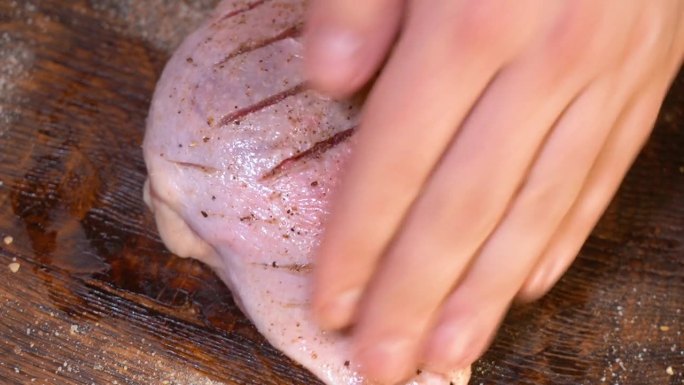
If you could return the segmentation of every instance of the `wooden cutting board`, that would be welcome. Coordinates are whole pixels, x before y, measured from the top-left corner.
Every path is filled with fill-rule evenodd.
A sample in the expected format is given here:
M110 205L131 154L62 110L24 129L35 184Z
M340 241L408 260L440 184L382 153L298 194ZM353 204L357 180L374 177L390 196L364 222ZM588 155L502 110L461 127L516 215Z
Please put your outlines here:
M176 258L164 249L140 196L145 173L140 147L146 115L154 84L171 50L215 4L217 0L0 0L0 384L318 384L312 376L269 346L236 308L227 289L206 267L194 261ZM654 135L574 266L552 293L536 304L513 309L492 348L475 367L472 384L684 384L684 127L684 83L679 78L669 96Z

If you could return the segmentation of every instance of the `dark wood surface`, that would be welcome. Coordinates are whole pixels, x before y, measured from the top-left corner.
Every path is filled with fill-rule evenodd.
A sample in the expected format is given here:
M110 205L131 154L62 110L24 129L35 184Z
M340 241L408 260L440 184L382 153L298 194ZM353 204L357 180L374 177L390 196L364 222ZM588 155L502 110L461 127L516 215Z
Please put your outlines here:
M140 148L146 114L154 84L171 50L217 0L32 0L0 1L0 384L315 384L315 378L270 347L239 312L219 279L200 263L174 257L164 249L140 195L145 173ZM654 134L604 218L584 247L581 256L553 292L535 304L513 309L492 348L475 367L472 384L684 384L684 158L684 78L673 87Z

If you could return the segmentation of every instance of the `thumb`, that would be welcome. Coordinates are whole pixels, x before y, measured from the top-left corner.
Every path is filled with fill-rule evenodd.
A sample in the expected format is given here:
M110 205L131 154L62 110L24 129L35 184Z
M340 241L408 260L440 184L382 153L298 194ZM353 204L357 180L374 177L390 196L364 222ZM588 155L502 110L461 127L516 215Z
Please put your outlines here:
M397 33L404 8L404 0L367 0L361 1L339 0L313 0L309 12L305 34L305 63L308 76L313 86L334 96L345 96L355 91L365 84L374 74L386 56Z

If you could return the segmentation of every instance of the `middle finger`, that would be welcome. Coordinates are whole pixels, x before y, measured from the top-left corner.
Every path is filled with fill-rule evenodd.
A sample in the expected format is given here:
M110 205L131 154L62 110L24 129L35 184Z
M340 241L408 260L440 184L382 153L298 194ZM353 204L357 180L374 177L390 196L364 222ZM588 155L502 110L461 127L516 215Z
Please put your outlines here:
M355 338L358 359L372 376L383 379L395 375L390 372L400 367L410 370L417 361L416 353L437 309L471 262L472 258L500 221L521 184L550 129L573 100L599 71L589 60L565 74L533 52L505 68L493 82L462 127L455 141L425 186L420 199L415 202L398 237L383 260L362 303Z

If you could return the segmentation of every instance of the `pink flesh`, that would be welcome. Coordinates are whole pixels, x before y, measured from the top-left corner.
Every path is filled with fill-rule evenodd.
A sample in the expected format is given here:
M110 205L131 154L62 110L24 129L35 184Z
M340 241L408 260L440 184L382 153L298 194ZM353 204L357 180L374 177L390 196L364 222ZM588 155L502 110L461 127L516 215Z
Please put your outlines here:
M351 149L351 133L357 122L359 101L345 103L328 100L303 86L300 33L305 3L301 0L227 1L221 3L211 18L184 42L168 63L157 86L150 113L144 144L144 153L149 175L145 193L147 202L154 211L162 238L170 249L179 255L197 258L212 266L231 289L237 301L259 330L273 345L306 367L326 383L335 385L370 384L349 365L348 343L345 337L319 331L308 314L309 282L313 253L321 234L322 222L327 214L328 201ZM468 371L456 371L447 376L423 372L407 384L415 385L467 384Z

